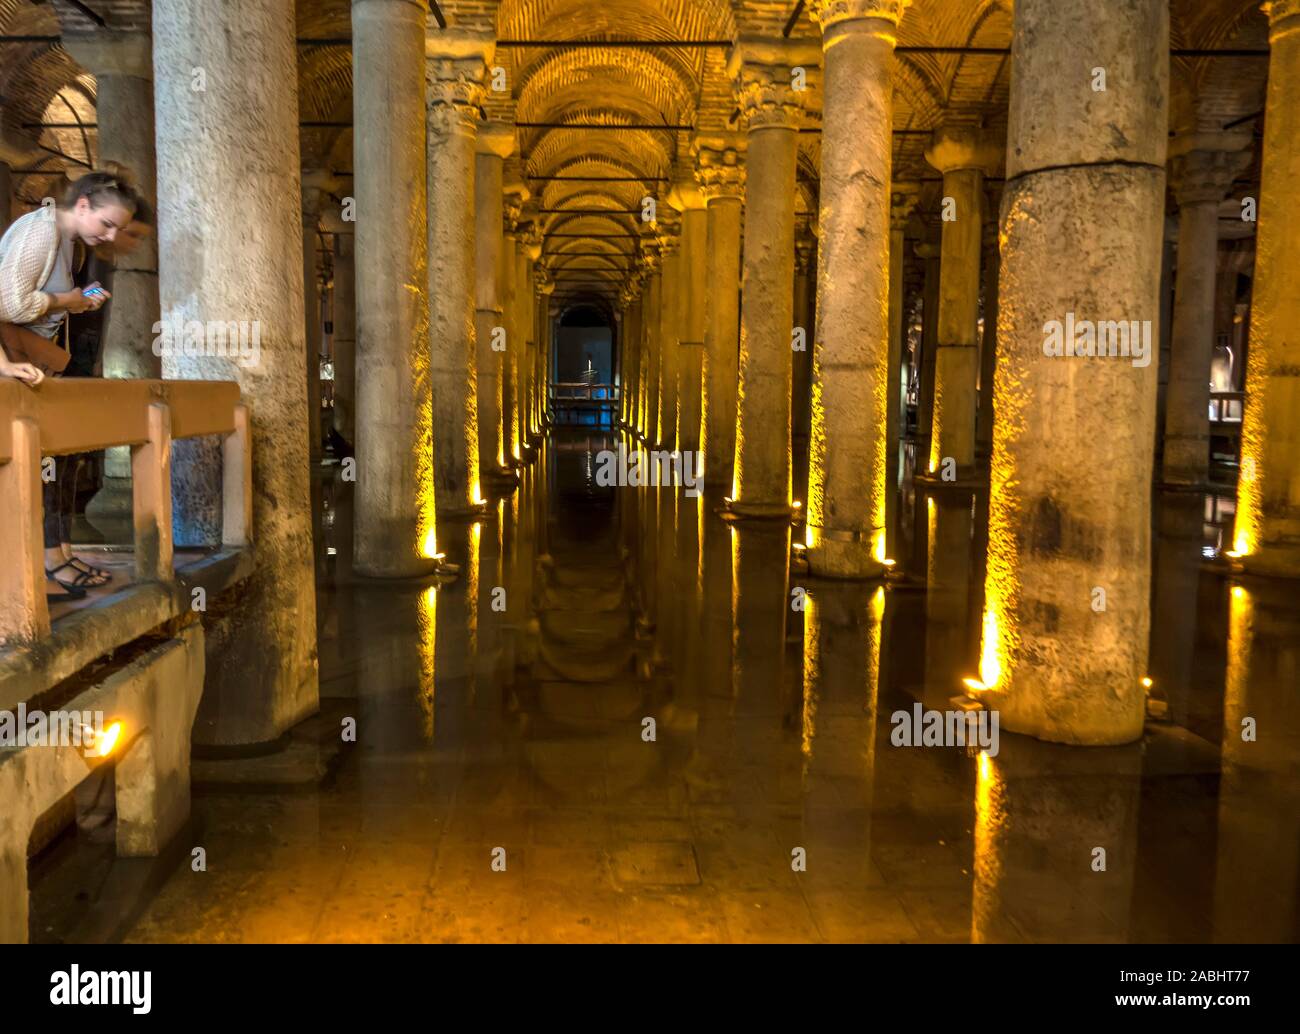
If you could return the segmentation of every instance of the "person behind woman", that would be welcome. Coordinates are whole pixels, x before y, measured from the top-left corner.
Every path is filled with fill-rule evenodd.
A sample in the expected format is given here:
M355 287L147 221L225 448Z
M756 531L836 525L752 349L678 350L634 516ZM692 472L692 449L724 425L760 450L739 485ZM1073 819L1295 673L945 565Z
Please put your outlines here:
M110 295L95 283L83 289L75 286L74 277L86 250L112 243L132 219L138 201L131 188L110 172L92 172L72 183L58 206L44 206L17 219L0 239L0 323L12 324L51 342L58 336L67 315L100 308ZM44 485L46 589L50 601L83 598L87 588L105 584L112 576L72 554L71 530L77 462L56 461L54 480ZM13 357L6 354L1 372L35 386L41 378L30 373L31 364L13 363Z

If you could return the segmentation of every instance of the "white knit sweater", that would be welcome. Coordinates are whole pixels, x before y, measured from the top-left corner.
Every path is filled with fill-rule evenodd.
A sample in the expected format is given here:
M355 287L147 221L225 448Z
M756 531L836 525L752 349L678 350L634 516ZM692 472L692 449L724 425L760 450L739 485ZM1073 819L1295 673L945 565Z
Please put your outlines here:
M52 208L44 207L26 214L13 222L0 241L0 322L24 325L33 323L46 313L53 299L41 290L51 275L58 255L61 236L57 219Z

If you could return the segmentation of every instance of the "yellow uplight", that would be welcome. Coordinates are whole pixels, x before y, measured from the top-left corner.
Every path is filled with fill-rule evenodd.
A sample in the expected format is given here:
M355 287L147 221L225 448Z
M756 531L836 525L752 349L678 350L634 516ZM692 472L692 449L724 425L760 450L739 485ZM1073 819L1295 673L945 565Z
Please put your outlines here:
M122 723L119 721L111 723L98 738L96 754L100 757L106 757L112 752L119 740L122 730Z

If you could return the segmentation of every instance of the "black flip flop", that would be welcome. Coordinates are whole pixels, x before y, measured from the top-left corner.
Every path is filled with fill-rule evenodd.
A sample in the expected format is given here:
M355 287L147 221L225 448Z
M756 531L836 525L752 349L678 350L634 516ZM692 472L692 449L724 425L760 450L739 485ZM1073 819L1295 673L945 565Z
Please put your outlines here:
M72 599L84 598L87 591L87 583L94 577L79 571L70 561L66 561L54 569L46 569L46 576L54 581L65 589L70 594ZM71 582L65 582L57 578L57 573L68 567L72 568L76 575Z
M111 571L99 568L77 556L73 556L66 561L66 565L70 565L84 576L95 579L104 579L93 586L86 582L86 587L91 588L101 587L112 581L114 575Z
M64 587L66 591L62 593L46 593L47 603L55 603L75 601L83 599L87 596L87 590L60 582L48 568L45 573L49 579Z

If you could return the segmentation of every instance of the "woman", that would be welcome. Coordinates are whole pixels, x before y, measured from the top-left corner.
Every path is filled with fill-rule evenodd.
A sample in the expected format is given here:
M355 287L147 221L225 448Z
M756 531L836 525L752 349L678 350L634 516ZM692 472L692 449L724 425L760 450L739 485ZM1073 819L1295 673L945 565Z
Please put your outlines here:
M0 240L0 321L53 344L69 314L99 309L110 297L97 283L78 289L73 278L87 250L111 243L132 220L137 202L133 191L116 174L95 171L72 183L60 205L38 209L17 219ZM54 479L44 485L46 591L50 602L84 598L87 588L105 584L112 576L72 554L71 527L78 456L56 459ZM34 386L42 379L31 375L34 363L15 362L16 357L5 353L0 375L14 376Z

